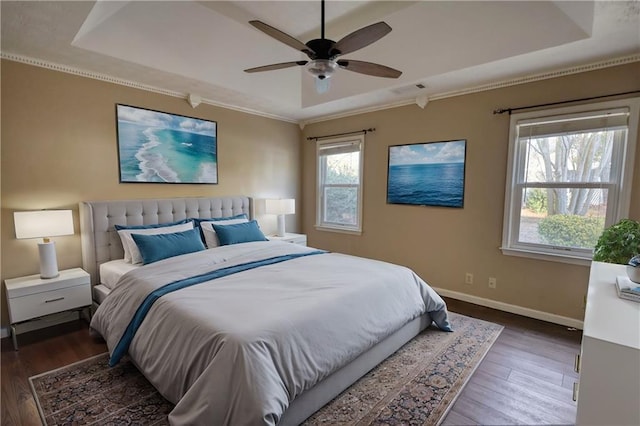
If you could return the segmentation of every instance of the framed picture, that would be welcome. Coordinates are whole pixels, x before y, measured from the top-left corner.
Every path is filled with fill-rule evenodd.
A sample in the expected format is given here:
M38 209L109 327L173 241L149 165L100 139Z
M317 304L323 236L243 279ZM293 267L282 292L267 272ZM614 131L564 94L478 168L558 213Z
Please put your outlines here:
M119 174L121 183L169 183L204 184L218 184L217 139L217 122L124 105L116 104L117 136L119 160Z
M421 143L390 146L388 160L387 204L405 204L427 206L437 206L463 208L464 198L465 163L466 155L466 140Z

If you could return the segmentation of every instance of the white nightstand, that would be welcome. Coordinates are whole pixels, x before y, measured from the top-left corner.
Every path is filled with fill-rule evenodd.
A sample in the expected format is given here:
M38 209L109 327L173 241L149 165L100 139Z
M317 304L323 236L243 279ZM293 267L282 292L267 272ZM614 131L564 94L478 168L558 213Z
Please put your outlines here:
M89 274L80 268L60 271L59 277L48 279L42 279L39 274L5 280L8 308L14 349L18 350L16 331L16 325L33 319L60 312L74 310L80 310L90 307L92 303L90 279Z
M285 233L285 237L272 236L268 236L267 239L275 241L283 241L297 244L305 246L307 245L307 236L304 234L289 233Z

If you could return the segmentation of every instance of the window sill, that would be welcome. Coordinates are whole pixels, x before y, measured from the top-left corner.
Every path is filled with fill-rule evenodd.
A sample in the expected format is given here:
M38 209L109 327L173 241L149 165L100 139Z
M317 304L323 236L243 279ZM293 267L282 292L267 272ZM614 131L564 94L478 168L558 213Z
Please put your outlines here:
M322 231L340 233L354 235L361 235L363 231L359 230L347 229L348 228L333 227L327 226L315 225L315 229L319 231Z
M590 266L593 260L575 256L555 254L519 249L500 247L501 251L505 255L530 258L540 260L550 261L571 264L585 266Z

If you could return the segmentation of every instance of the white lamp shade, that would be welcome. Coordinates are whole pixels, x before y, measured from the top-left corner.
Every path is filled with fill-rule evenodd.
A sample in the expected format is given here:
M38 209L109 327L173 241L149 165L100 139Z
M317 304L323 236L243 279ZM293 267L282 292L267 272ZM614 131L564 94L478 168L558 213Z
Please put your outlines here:
M14 212L14 221L16 236L17 239L23 239L70 235L74 234L73 218L71 210L43 210L39 211Z
M295 199L265 199L265 212L268 214L284 215L287 214L295 214Z

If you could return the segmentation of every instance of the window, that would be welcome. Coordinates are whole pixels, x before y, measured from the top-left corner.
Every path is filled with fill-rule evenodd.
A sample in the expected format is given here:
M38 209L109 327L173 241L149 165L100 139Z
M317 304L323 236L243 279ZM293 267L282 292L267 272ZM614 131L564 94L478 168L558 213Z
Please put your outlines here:
M318 185L317 194L317 212L316 227L322 229L360 233L362 228L361 220L362 216L362 181L364 134L345 138L317 141L317 181Z
M582 264L591 260L594 246L603 229L628 215L640 102L639 98L559 109L511 115L509 156L502 249L504 254L515 255Z

